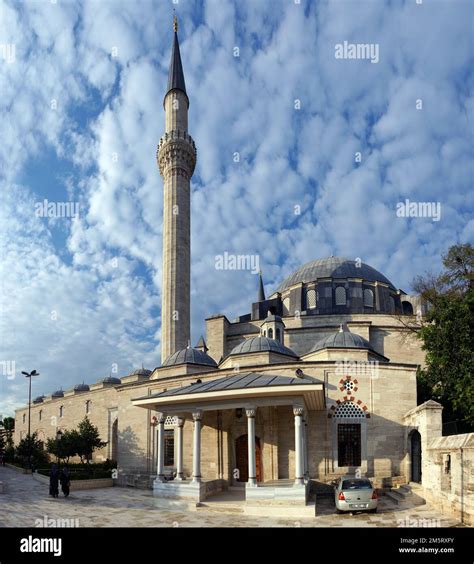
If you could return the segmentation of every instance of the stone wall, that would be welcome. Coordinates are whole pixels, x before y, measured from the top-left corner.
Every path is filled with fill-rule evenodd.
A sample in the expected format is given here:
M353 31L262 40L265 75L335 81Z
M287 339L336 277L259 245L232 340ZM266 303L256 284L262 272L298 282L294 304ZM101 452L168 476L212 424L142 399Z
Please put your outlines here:
M422 494L425 499L439 508L441 512L451 514L467 525L474 526L474 433L446 436L442 437L442 405L430 400L407 413L405 417L407 428L407 470L409 474L410 460L410 447L409 442L412 431L416 430L420 433L422 446L422 474L421 478Z

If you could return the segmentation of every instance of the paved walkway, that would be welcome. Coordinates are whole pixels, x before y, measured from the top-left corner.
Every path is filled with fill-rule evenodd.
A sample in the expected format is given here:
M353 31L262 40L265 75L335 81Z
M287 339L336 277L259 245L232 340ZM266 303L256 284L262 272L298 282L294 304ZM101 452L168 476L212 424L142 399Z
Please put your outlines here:
M0 467L0 479L4 484L4 493L0 493L0 527L35 527L46 521L51 526L51 520L71 520L69 525L83 527L333 527L355 526L360 527L398 527L403 520L404 526L454 526L458 524L455 520L442 515L428 505L404 509L400 509L383 497L380 501L378 514L336 515L331 499L323 499L318 505L318 516L304 519L286 518L253 517L236 514L201 510L195 511L183 511L159 508L159 502L150 491L119 487L72 492L69 498L54 499L48 496L48 487L31 476L21 474L7 468Z

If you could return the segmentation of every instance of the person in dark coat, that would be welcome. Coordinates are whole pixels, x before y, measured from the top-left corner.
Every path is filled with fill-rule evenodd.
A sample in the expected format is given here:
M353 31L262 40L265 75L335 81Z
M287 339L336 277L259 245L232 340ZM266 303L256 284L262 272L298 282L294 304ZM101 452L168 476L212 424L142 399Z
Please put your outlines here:
M60 478L61 488L63 493L65 497L68 497L70 492L70 479L69 472L67 466L64 466L61 472Z
M52 464L51 470L50 473L50 482L49 493L51 497L57 498L59 494L59 490L58 486L59 482L59 474L58 469L56 464Z

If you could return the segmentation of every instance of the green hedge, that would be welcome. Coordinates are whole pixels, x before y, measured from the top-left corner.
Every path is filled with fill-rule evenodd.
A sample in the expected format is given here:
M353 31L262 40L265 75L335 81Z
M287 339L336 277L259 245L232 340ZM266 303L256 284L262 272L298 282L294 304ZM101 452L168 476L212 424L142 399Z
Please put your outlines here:
M91 471L93 473L82 470L74 470L69 471L70 480L77 480L98 479L111 478L112 476L110 470L98 469ZM37 472L42 475L49 477L50 475L50 468L46 469L39 469Z

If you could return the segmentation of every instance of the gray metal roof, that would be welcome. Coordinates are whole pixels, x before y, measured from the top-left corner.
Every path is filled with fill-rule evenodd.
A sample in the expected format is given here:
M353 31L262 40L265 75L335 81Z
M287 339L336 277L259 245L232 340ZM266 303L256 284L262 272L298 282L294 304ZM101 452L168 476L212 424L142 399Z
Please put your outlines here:
M60 397L64 397L64 393L63 390L56 390L52 395L53 398Z
M369 341L362 337L349 331L348 329L344 329L330 335L318 341L311 350L310 352L315 352L327 348L355 348L372 350L372 348Z
M118 385L116 384L121 384L121 380L118 378L109 376L99 380L98 383L111 384Z
M273 352L297 358L297 354L293 351L276 340L265 337L253 337L245 340L234 348L230 353L229 356L233 355L260 352Z
M372 267L364 263L357 267L356 261L338 257L328 257L330 258L317 259L309 262L300 267L283 281L278 288L276 292L281 292L290 287L301 282L306 283L315 281L321 278L360 278L372 282L379 281L387 284L394 289L394 285L382 274Z
M203 351L194 348L188 347L190 348L182 349L171 355L162 363L162 367L177 365L186 363L193 364L206 365L214 367L217 367L217 364L213 358Z
M167 90L165 95L172 90L180 90L187 95L186 90L183 69L181 59L178 39L177 32L174 32L174 37L172 50L169 70Z
M143 368L139 368L133 371L130 375L149 376L151 375L152 371L148 369L146 369L142 367Z
M79 391L77 392L85 391L89 391L90 389L89 385L85 384L86 383L83 383L79 384L74 387L74 391Z
M316 383L313 381L297 378L249 372L249 373L227 376L214 380L201 383L197 383L182 387L161 392L140 398L135 399L145 399L163 397L174 397L189 394L229 390L234 390L248 388L286 386L303 386Z
M41 396L37 396L33 401L32 403L36 404L39 403L43 403L44 399L44 397L42 394Z

